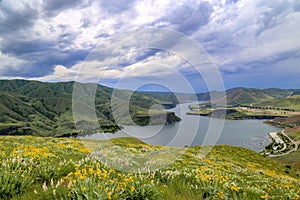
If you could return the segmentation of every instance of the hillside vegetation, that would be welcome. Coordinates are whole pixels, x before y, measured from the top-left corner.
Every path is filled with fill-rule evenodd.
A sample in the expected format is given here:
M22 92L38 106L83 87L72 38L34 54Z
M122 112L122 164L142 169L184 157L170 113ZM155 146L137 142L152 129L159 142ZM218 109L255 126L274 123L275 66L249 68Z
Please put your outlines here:
M286 99L290 99L286 97L293 97L289 100L291 105L299 105L299 102L296 102L298 97L296 96L300 94L300 90L292 89L284 89L272 88L266 89L244 88L240 87L238 88L233 88L225 91L225 93L216 91L201 93L197 94L198 100L201 101L211 101L213 98L213 103L217 103L221 101L225 100L225 95L226 93L226 101L228 105L233 105L250 104L266 102L265 103L266 106L269 101L269 105L275 105L279 99L279 101ZM278 106L285 106L286 101L279 104L278 102ZM187 98L190 96L186 95L185 97Z
M197 115L219 117L224 117L228 119L273 119L277 117L287 117L296 115L300 115L300 99L299 90L288 90L272 88L268 89L239 88L238 88L234 88L226 91L226 96L220 92L213 91L210 97L209 93L198 94L199 100L203 100L207 102L203 103L189 105L190 111L186 114L193 115ZM226 102L226 106L219 103Z
M262 102L256 105L259 106L269 106L281 108L285 108L289 109L300 110L300 95L293 95L293 96L286 98L279 99L273 100Z
M291 90L275 89L277 88L267 89L266 89L244 88L240 87L241 88L235 88L227 90L226 91L226 100L227 104L232 105L248 104L253 103L263 102L263 101L279 99L287 97L291 92ZM218 103L219 101L224 100L225 96L222 92L213 91L211 94L213 97L214 102ZM198 94L198 99L202 101L210 101L211 99L210 94L208 93L201 93L203 94Z
M27 134L49 136L63 136L101 132L115 132L121 128L115 122L111 107L111 100L114 89L99 85L76 83L81 93L81 99L88 99L92 89L96 88L95 97L95 111L92 104L83 105L80 99L75 99L75 103L84 108L83 112L89 111L96 112L98 121L95 121L87 119L79 121L74 124L72 109L72 95L74 82L47 83L43 82L22 80L0 80L0 134L27 135ZM131 91L121 90L114 90L117 95L116 100L118 104L116 112L119 116L118 124L132 124L131 120L128 120L128 107L124 101L130 95L129 113L136 124L145 125L151 123L149 112L153 105L160 104L170 107L175 106L176 102L163 102L163 97L157 98L142 93L136 92L131 95ZM160 115L154 123L173 123L181 119L171 113L160 111ZM144 112L143 119L140 119L138 113ZM163 120L167 118L168 122ZM89 127L93 127L91 130Z
M300 182L299 175L280 164L255 152L242 148L223 145L214 147L207 156L203 157L203 153L211 148L207 147L173 148L172 147L152 146L133 138L120 138L107 141L100 141L24 136L6 136L0 138L0 161L0 186L0 199L13 199L17 200L38 199L142 199L250 199L300 199ZM138 169L134 171L127 171L131 169ZM143 173L138 173L139 169Z

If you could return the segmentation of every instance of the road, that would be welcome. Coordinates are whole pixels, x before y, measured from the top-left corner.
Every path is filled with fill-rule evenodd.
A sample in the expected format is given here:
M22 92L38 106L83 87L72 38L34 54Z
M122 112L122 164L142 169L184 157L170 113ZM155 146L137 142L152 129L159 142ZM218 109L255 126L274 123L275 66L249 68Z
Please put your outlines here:
M298 143L294 141L286 134L284 130L282 130L281 133L282 134L290 140L291 144L295 145L294 146L294 148L287 152L280 154L274 155L270 154L269 157L278 157L287 155L293 152L298 150ZM273 132L269 134L277 143L277 141L280 142L284 142L277 134L277 133L274 134ZM284 145L285 143L285 148L282 149L281 151L282 151L286 148L287 144L285 142ZM277 140L275 139L276 137L277 139Z

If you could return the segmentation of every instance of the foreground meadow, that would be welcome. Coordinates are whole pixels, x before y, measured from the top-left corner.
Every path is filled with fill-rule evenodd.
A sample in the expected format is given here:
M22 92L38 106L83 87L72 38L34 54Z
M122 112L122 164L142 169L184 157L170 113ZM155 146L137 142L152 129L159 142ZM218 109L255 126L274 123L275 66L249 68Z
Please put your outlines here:
M272 160L247 149L222 145L214 147L207 156L203 156L208 147L175 148L149 145L133 138L121 138L108 141L97 141L87 140L83 142L77 139L22 136L6 136L0 138L0 152L1 158L0 171L0 199L142 199L300 199L300 181L299 174Z

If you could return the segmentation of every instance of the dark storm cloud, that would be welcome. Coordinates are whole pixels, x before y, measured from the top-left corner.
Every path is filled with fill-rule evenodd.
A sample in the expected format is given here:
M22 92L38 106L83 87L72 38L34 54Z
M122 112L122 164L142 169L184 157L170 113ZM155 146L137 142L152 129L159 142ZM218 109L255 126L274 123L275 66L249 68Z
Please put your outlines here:
M70 8L74 8L79 5L82 1L80 0L47 0L43 2L45 3L44 7L44 11L47 16L50 17L57 15L60 12L66 9Z
M202 26L206 25L209 21L211 15L213 11L213 8L211 4L207 2L203 2L195 9L194 7L188 6L183 6L179 7L172 12L170 13L164 18L163 17L161 21L165 21L171 24L177 30L181 32L186 34L190 34L197 30Z
M25 30L33 26L35 22L39 17L39 14L37 10L27 5L24 5L25 8L21 10L15 10L7 6L3 5L5 3L1 2L0 3L0 35L12 34L11 33L11 32Z
M30 78L31 77L40 77L45 76L53 72L55 64L56 65L63 65L67 67L70 67L85 59L89 52L90 51L78 50L76 51L55 51L49 52L48 50L47 54L40 52L33 53L28 61L29 61L30 65L26 65L22 66L18 69L15 70L10 68L0 74L3 76L7 76L24 77Z
M48 74L52 72L55 65L63 65L67 67L70 67L78 62L83 61L86 57L89 54L90 50L64 50L59 47L65 47L69 44L71 44L72 36L71 34L62 34L57 41L41 40L24 41L20 40L14 40L6 41L2 46L2 52L11 55L13 55L24 60L26 60L31 63L31 66L23 66L20 73L24 76L29 77L34 77L43 76ZM5 73L5 75L13 75L17 76L18 71L11 70L10 72ZM69 40L65 39L69 37Z
M41 52L45 52L52 51L56 49L56 43L46 40L20 40L16 38L15 39L11 38L7 38L7 40L2 43L2 52L12 54L18 56L24 57L29 56L33 53Z

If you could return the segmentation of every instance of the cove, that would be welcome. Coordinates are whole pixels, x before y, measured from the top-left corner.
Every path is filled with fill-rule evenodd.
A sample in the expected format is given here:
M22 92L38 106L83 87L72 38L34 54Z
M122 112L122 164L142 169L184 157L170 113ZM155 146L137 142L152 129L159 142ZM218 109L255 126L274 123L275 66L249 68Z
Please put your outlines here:
M178 104L175 108L168 110L174 112L183 120L174 124L164 125L134 126L123 126L123 129L113 134L109 133L104 134L100 133L77 137L83 139L92 139L101 140L120 137L135 137L149 144L155 145L174 146L180 147L189 146L202 146L205 138L210 136L207 133L209 125L212 119L208 117L185 115L189 110L188 106L190 103ZM265 120L225 120L225 122L221 132L216 139L208 142L208 145L224 144L243 147L259 152L267 145L271 142L267 133L272 132L279 131L280 129L274 126L262 123ZM222 123L221 119L215 119L218 125L218 120Z

